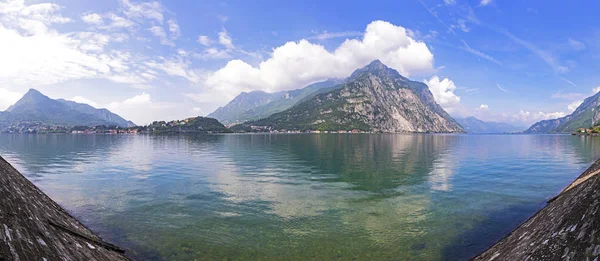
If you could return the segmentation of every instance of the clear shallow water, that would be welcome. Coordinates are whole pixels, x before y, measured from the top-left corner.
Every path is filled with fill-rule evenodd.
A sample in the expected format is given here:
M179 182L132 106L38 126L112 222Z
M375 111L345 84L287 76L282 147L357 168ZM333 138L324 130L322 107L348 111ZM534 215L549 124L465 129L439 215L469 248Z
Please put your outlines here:
M0 154L49 195L104 238L128 249L128 253L137 259L195 260L308 260L448 260L465 259L481 251L510 231L540 208L600 156L600 138L559 135L416 135L368 134L261 135L215 135L195 137L82 135L0 135Z

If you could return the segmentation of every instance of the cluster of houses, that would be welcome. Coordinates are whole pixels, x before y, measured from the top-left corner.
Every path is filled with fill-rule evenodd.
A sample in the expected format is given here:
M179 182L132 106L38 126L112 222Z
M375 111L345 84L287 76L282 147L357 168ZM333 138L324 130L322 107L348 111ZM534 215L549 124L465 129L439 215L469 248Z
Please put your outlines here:
M345 130L330 131L312 130L303 131L297 130L284 130L286 129L279 130L275 130L268 126L250 126L253 132L258 132L279 133L371 133L373 132L368 132L362 131L358 129L354 129L349 131Z
M91 129L81 130L73 130L72 129L71 134L135 134L139 133L137 128L134 129L118 129L98 130Z
M0 132L5 133L66 133L69 129L64 126L50 126L46 125L36 122L21 122L21 123L5 127L0 130Z
M598 136L600 135L598 130L597 127L593 127L595 128L580 128L574 133L571 134L575 135L583 135Z

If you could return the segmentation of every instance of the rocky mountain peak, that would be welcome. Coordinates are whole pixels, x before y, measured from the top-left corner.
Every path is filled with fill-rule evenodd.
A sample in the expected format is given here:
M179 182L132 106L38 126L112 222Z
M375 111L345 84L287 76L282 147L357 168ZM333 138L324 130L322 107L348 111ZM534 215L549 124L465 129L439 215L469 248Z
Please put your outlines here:
M366 66L361 68L354 71L348 79L350 81L357 79L366 73L370 73L370 74L378 77L383 79L387 79L391 78L396 80L407 81L409 80L398 73L400 72L388 67L379 60L374 60Z
M388 67L376 59L368 65L355 71L343 84L331 89L313 95L283 112L277 113L263 119L245 123L250 126L263 126L277 130L303 130L344 131L357 130L379 132L463 132L463 128L442 109L436 102L425 84L408 80L402 76L395 70Z
M10 106L7 110L8 112L12 111L17 107L28 104L33 104L43 102L51 99L35 89L31 88L33 89L29 89L27 93L20 99L14 104Z

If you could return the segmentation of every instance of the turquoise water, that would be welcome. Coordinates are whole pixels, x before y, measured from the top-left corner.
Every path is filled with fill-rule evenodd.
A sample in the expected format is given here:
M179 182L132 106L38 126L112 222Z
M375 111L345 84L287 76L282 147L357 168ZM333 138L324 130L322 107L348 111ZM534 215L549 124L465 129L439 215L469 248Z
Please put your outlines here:
M255 135L159 136L129 135L0 135L0 154L49 195L104 238L126 248L129 255L141 260L446 260L466 259L485 249L543 206L545 201L559 192L600 156L600 138L563 135L428 135L358 134L314 134L276 135L260 134Z

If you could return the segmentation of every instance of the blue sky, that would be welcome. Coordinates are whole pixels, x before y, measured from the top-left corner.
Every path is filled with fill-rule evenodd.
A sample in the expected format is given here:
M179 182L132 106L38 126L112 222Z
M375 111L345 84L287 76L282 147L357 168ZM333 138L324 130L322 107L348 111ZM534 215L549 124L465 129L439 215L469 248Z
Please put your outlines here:
M0 102L0 109L5 109L30 88L35 88L54 98L65 98L109 109L139 124L206 114L223 105L240 92L256 90L275 91L300 88L310 83L333 77L346 77L353 70L377 58L412 79L427 82L437 101L454 116L475 116L484 120L502 121L524 126L539 120L568 115L585 98L592 95L600 82L595 66L600 59L600 29L594 15L600 8L599 1L582 1L572 4L562 1L433 0L411 1L149 1L127 0L102 1L0 1Z

